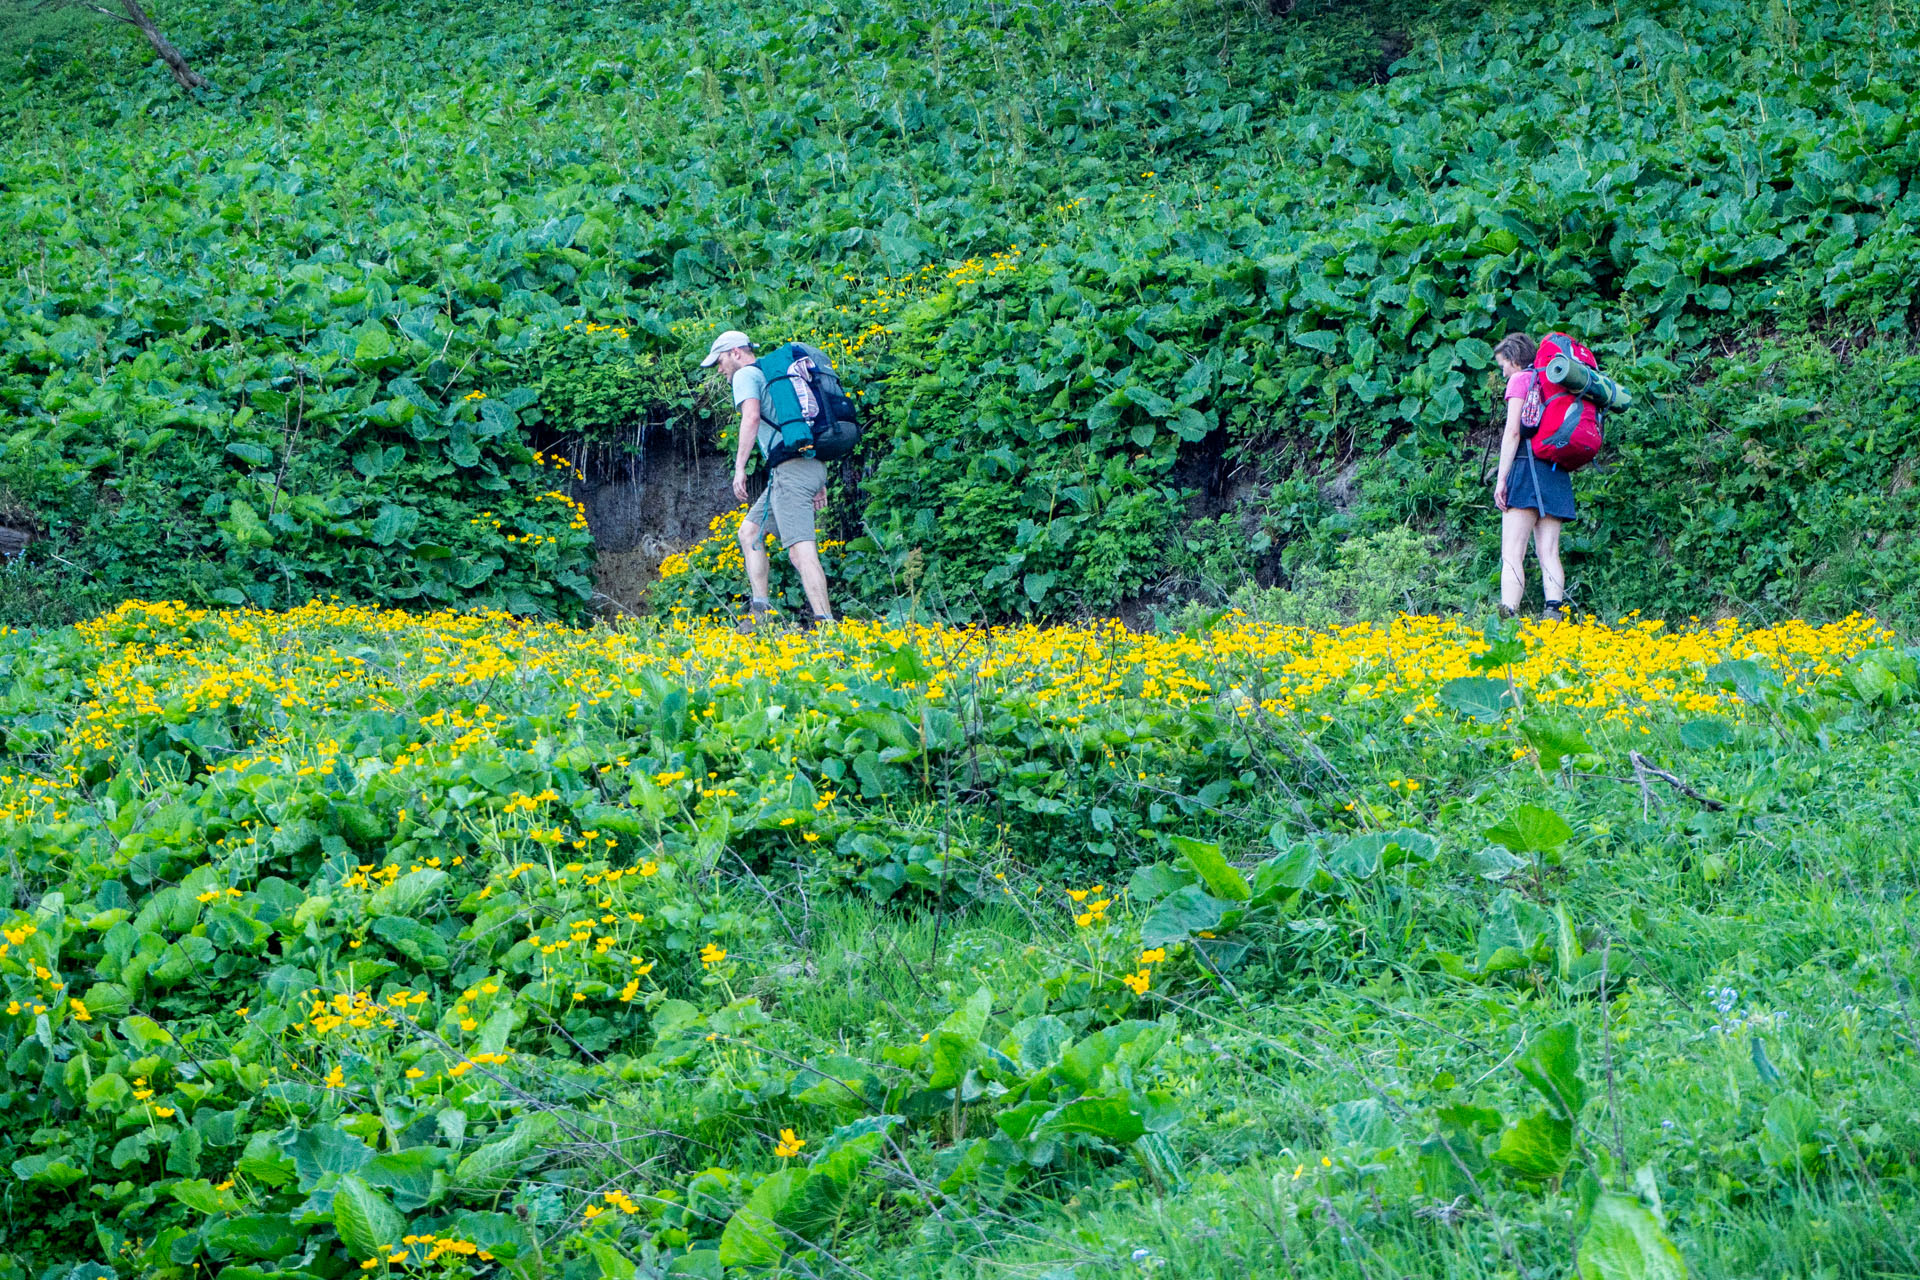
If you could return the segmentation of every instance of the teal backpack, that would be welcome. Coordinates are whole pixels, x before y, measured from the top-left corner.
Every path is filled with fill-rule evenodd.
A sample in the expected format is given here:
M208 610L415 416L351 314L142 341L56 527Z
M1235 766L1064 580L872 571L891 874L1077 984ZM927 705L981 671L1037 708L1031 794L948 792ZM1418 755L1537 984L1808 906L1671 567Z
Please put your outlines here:
M761 413L778 437L768 455L769 467L800 457L811 457L826 463L846 457L858 443L860 431L857 411L825 354L809 344L787 343L776 348L756 362L768 385Z

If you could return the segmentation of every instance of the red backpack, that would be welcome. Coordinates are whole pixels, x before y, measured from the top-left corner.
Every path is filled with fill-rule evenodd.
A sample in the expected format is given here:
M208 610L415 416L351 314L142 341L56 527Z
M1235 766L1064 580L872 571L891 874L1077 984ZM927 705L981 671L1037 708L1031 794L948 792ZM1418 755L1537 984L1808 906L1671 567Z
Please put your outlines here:
M1548 380L1545 371L1554 357L1564 355L1598 371L1597 359L1591 351L1564 333L1550 333L1540 342L1532 366L1534 382L1522 409L1522 427L1531 433L1531 450L1537 459L1558 465L1562 470L1575 471L1592 461L1603 445L1602 414L1598 406L1569 388Z

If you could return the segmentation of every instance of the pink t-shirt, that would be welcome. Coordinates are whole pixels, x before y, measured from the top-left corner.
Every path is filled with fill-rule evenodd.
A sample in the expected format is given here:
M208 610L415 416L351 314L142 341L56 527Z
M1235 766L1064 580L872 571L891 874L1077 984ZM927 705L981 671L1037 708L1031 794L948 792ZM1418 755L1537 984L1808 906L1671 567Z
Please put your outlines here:
M1533 386L1533 370L1522 369L1510 376L1507 382L1504 399L1509 400L1524 400Z

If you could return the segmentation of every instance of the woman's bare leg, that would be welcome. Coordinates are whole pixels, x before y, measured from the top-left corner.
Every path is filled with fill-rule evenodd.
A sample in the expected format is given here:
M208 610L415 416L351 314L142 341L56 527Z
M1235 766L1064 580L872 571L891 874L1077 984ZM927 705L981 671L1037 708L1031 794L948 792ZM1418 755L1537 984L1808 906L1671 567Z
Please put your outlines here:
M1554 517L1540 516L1537 521L1533 534L1534 548L1541 564L1543 599L1549 601L1564 601L1564 574L1559 545L1563 520Z
M1503 514L1501 564L1501 601L1507 609L1515 611L1519 609L1525 590L1525 559L1528 540L1534 531L1538 515L1535 509L1510 507ZM1557 570L1557 555L1554 562Z

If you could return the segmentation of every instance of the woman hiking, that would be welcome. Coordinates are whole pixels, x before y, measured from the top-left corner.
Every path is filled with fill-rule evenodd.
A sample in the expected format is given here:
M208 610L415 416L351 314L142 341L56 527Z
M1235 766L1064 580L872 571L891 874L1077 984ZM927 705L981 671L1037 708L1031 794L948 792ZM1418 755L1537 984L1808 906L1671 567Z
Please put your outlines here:
M1570 474L1556 464L1538 460L1522 433L1522 409L1536 377L1532 369L1537 344L1525 333L1509 333L1495 346L1494 357L1505 378L1506 419L1493 495L1495 506L1503 513L1501 560L1501 614L1506 617L1516 616L1524 596L1526 547L1530 534L1540 563L1543 597L1542 620L1564 620L1564 574L1559 547L1562 524L1577 517Z

